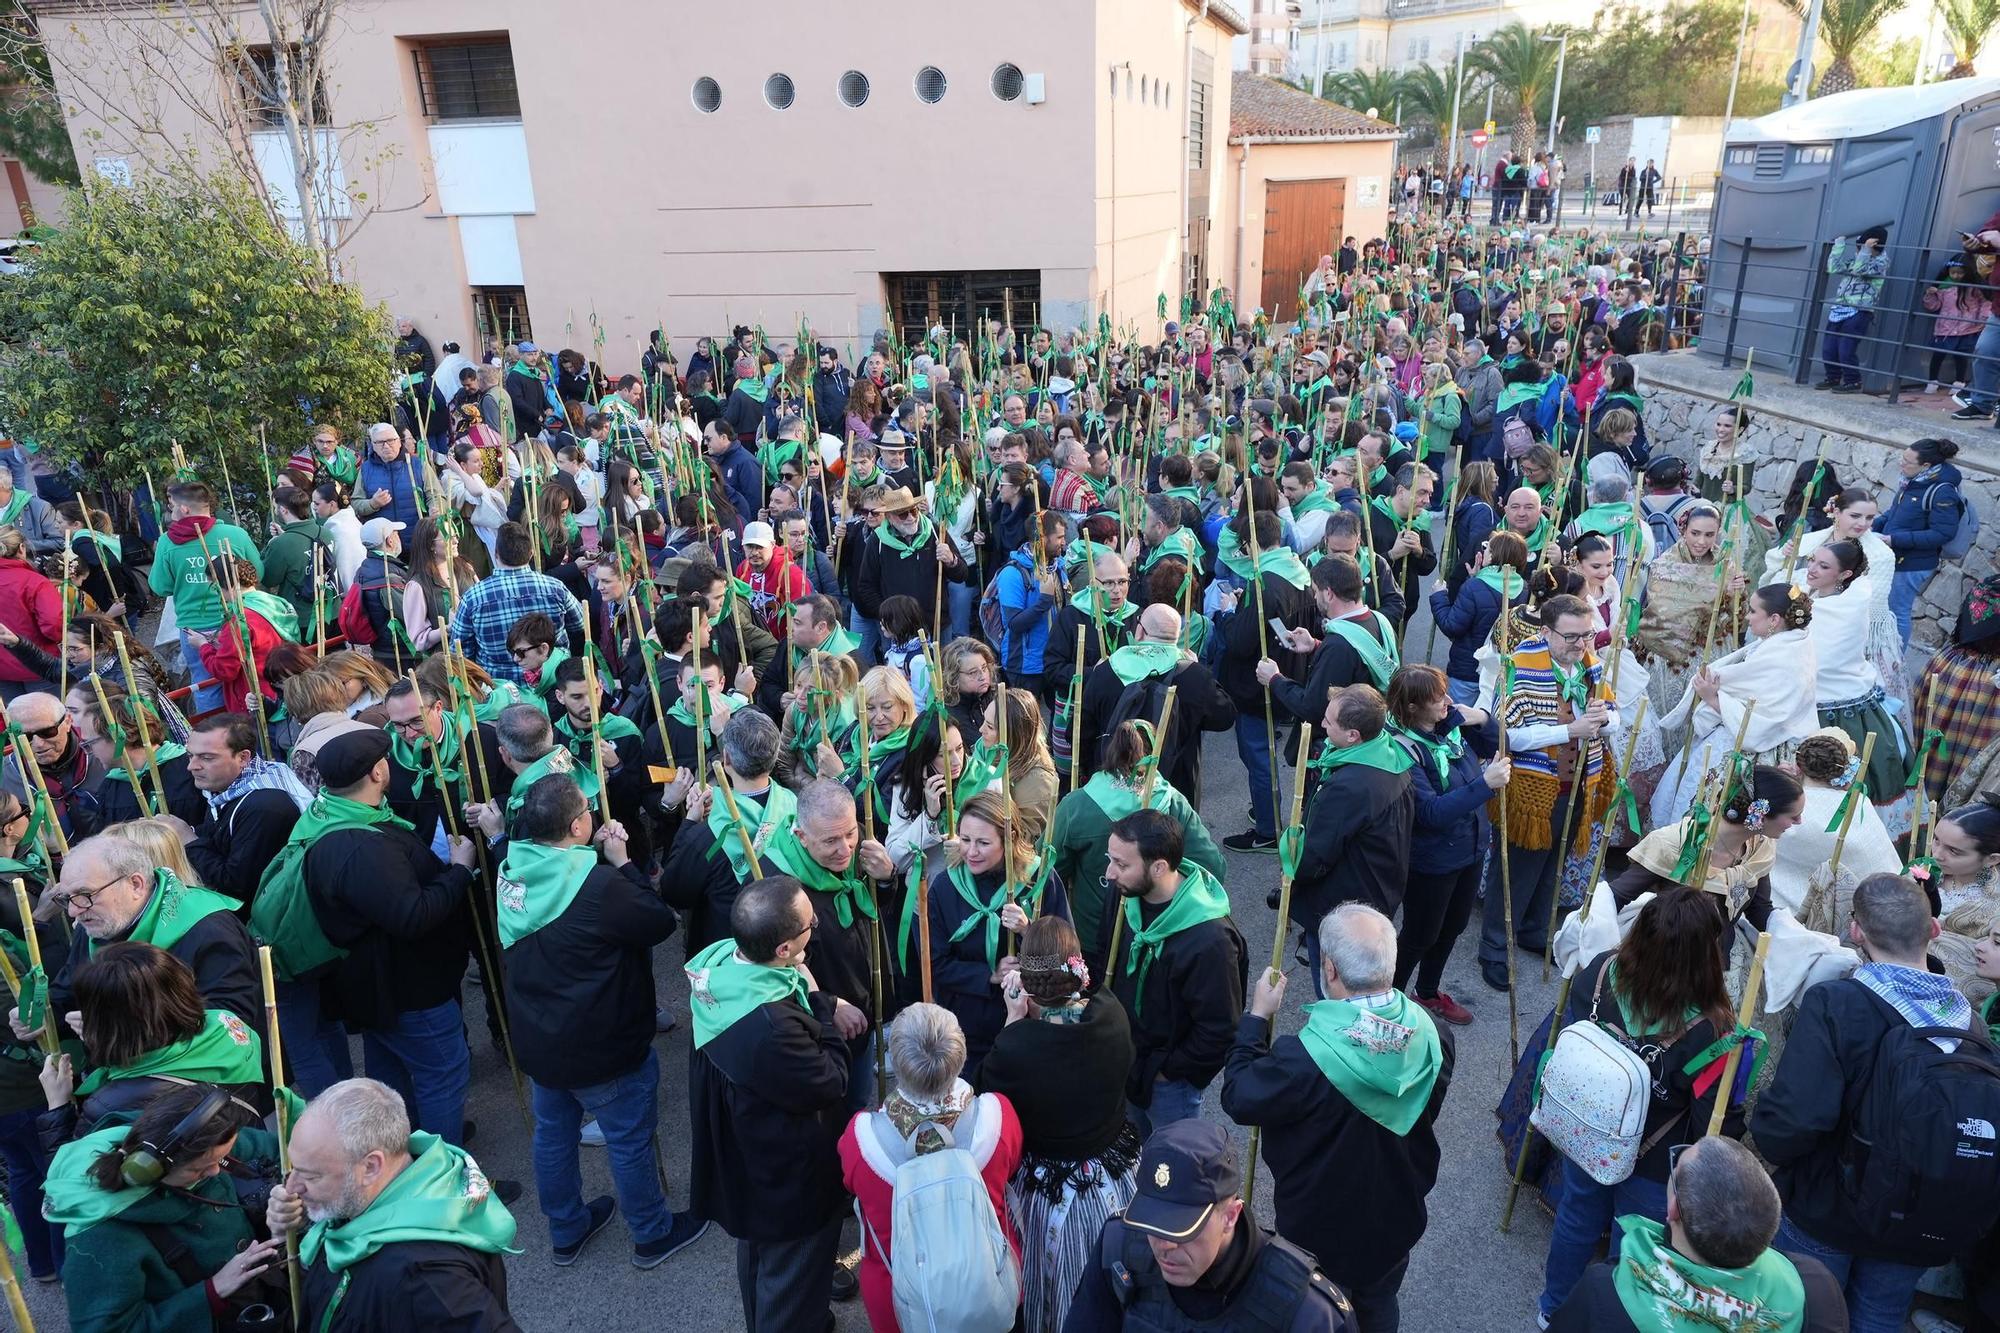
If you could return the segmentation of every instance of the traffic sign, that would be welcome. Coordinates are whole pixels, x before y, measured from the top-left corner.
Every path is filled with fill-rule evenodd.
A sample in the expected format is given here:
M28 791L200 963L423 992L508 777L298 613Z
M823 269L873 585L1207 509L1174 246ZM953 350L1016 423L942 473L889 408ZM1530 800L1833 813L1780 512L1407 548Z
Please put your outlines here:
M1487 135L1491 136L1497 131L1497 122L1490 119L1484 123L1484 130Z
M1601 126L1586 126L1585 139L1586 144L1595 144L1601 141Z
M1489 140L1489 133L1484 130L1474 130L1470 137L1471 144L1476 148L1484 147Z

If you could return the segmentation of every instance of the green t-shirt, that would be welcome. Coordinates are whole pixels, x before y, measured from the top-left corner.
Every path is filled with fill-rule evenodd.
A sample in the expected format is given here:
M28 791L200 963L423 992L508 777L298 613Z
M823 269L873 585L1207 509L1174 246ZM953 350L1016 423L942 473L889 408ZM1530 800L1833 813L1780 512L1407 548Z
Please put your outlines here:
M225 548L248 562L261 580L263 569L257 546L247 533L232 524L217 522L200 539L178 544L163 535L155 551L149 583L152 592L174 600L176 624L182 630L210 631L222 624L223 612L220 596L207 571L207 559L220 556Z

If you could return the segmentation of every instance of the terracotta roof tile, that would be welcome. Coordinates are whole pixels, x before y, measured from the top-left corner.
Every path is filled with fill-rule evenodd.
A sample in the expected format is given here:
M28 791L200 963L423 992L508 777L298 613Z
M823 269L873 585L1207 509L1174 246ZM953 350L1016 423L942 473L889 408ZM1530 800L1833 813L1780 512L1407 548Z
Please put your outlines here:
M1229 137L1232 142L1246 138L1295 139L1306 142L1345 139L1395 138L1401 136L1397 127L1266 76L1239 72L1232 80Z

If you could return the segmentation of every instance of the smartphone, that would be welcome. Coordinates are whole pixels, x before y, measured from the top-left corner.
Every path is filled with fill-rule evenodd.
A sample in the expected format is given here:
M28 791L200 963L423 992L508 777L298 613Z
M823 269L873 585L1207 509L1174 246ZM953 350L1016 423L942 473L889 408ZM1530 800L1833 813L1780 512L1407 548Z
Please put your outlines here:
M1267 624L1280 643L1288 643L1290 630L1279 617L1270 617Z

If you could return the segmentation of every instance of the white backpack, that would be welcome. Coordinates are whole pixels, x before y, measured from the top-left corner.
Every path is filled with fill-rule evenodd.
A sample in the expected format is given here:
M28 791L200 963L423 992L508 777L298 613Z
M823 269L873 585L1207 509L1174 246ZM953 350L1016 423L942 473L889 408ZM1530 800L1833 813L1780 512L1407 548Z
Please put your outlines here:
M892 1183L891 1246L886 1250L856 1201L855 1210L866 1235L890 1272L894 1305L899 1326L906 1333L1002 1333L1012 1328L1021 1299L1020 1266L997 1217L978 1163L970 1152L957 1146L950 1128L925 1120L904 1139L883 1113L872 1113L858 1127L896 1167ZM927 1128L942 1137L944 1148L921 1155L915 1153L916 1138Z
M1589 1017L1569 1023L1559 1033L1541 1071L1530 1123L1553 1147L1601 1185L1612 1185L1627 1180L1646 1151L1682 1118L1670 1119L1650 1141L1643 1138L1651 1099L1653 1071L1625 1035L1600 1023L1596 1017L1608 963L1598 971Z

